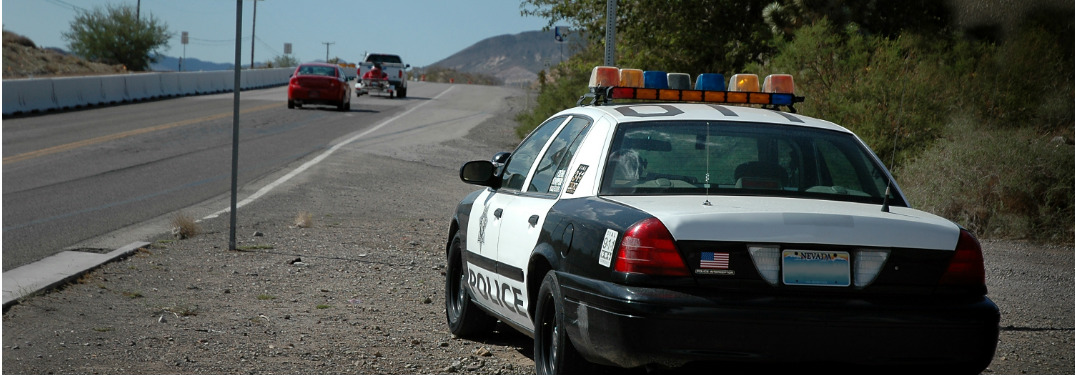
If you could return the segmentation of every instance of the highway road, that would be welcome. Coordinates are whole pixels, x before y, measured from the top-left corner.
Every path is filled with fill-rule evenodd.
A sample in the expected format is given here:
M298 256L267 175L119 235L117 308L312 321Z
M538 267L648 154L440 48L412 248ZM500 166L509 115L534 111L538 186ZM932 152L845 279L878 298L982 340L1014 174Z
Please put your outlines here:
M194 218L229 207L231 176L233 93L155 101L7 119L3 120L3 271L30 263L66 249L109 250L169 229L171 220L178 212ZM453 86L416 83L407 99L364 97L353 100L351 111L339 112L329 107L286 108L286 87L241 92L239 186L246 191L266 177L295 166L332 146L346 135L360 132L432 98Z

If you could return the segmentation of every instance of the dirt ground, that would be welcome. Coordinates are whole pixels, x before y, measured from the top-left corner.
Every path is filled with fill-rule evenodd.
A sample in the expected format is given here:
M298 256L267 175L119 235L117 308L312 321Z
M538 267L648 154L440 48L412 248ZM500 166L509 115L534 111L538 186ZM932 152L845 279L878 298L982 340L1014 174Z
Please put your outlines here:
M308 172L312 175L243 209L238 234L240 251L228 251L228 216L202 222L199 236L177 241L163 235L149 247L124 260L105 265L60 290L27 298L3 315L3 373L9 374L221 373L280 374L302 373L423 374L430 373L533 374L532 340L507 328L478 340L453 338L446 327L444 305L444 247L452 208L472 187L458 181L458 169L435 159L405 160L355 149L335 155L329 163ZM984 241L990 296L1002 307L1001 336L994 361L986 373L1009 374L1075 373L1075 288L1075 248L1043 246L1013 241ZM509 116L498 116L474 129L466 139L449 141L437 146L469 150L477 160L514 144ZM400 175L419 176L430 184L415 185ZM303 211L312 214L309 227L297 219Z

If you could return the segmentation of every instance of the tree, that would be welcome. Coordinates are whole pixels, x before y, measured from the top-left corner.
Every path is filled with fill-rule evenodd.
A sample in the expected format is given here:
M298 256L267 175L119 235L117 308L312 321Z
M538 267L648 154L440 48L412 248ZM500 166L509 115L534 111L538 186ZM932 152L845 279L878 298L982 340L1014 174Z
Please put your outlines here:
M862 32L889 37L895 37L905 30L922 34L939 34L948 27L952 21L952 11L946 1L928 0L776 0L765 7L763 17L774 33L788 36L798 29L813 24L825 18L839 30L853 23Z
M135 7L128 5L110 5L103 9L98 7L91 11L81 11L71 23L71 30L62 34L62 38L69 42L68 46L72 53L94 61L112 64L123 64L129 70L141 71L148 70L150 63L159 60L159 50L167 47L167 42L173 35L168 30L165 24L152 15L144 19L139 19Z
M270 63L272 67L291 67L298 66L299 62L297 58L292 55L279 55L275 57Z
M772 37L770 30L762 21L762 11L772 0L620 0L617 9L617 43L616 62L617 66L689 73L734 72L751 62L759 61L767 54L773 51L770 41ZM604 45L606 0L524 0L522 14L550 19L548 27L563 22L569 23L572 30L579 30L598 45Z

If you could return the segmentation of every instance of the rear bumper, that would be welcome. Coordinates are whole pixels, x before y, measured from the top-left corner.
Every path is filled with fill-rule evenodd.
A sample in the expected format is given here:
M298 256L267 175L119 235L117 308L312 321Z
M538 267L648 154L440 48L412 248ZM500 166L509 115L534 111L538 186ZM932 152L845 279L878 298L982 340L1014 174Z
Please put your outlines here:
M288 93L288 100L300 104L318 104L335 105L344 102L347 98L347 92L330 89L313 89L301 87L290 87Z
M356 87L357 91L363 94L373 93L375 92L380 93L382 92L387 93L391 93L395 92L395 88L396 86L387 80L376 80L363 79Z
M652 365L675 367L698 361L786 363L837 363L855 366L925 366L972 372L984 370L993 358L999 332L999 309L989 298L958 302L877 301L858 299L819 300L788 297L700 296L662 289L631 287L560 274L570 337L581 354L592 362L625 367Z

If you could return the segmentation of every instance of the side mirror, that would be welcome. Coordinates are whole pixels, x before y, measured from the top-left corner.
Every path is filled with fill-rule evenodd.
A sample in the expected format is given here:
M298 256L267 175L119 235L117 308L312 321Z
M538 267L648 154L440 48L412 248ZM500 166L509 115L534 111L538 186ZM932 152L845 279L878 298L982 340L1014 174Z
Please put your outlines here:
M460 169L460 177L462 181L466 183L497 188L494 185L496 167L492 162L483 160L466 162Z

